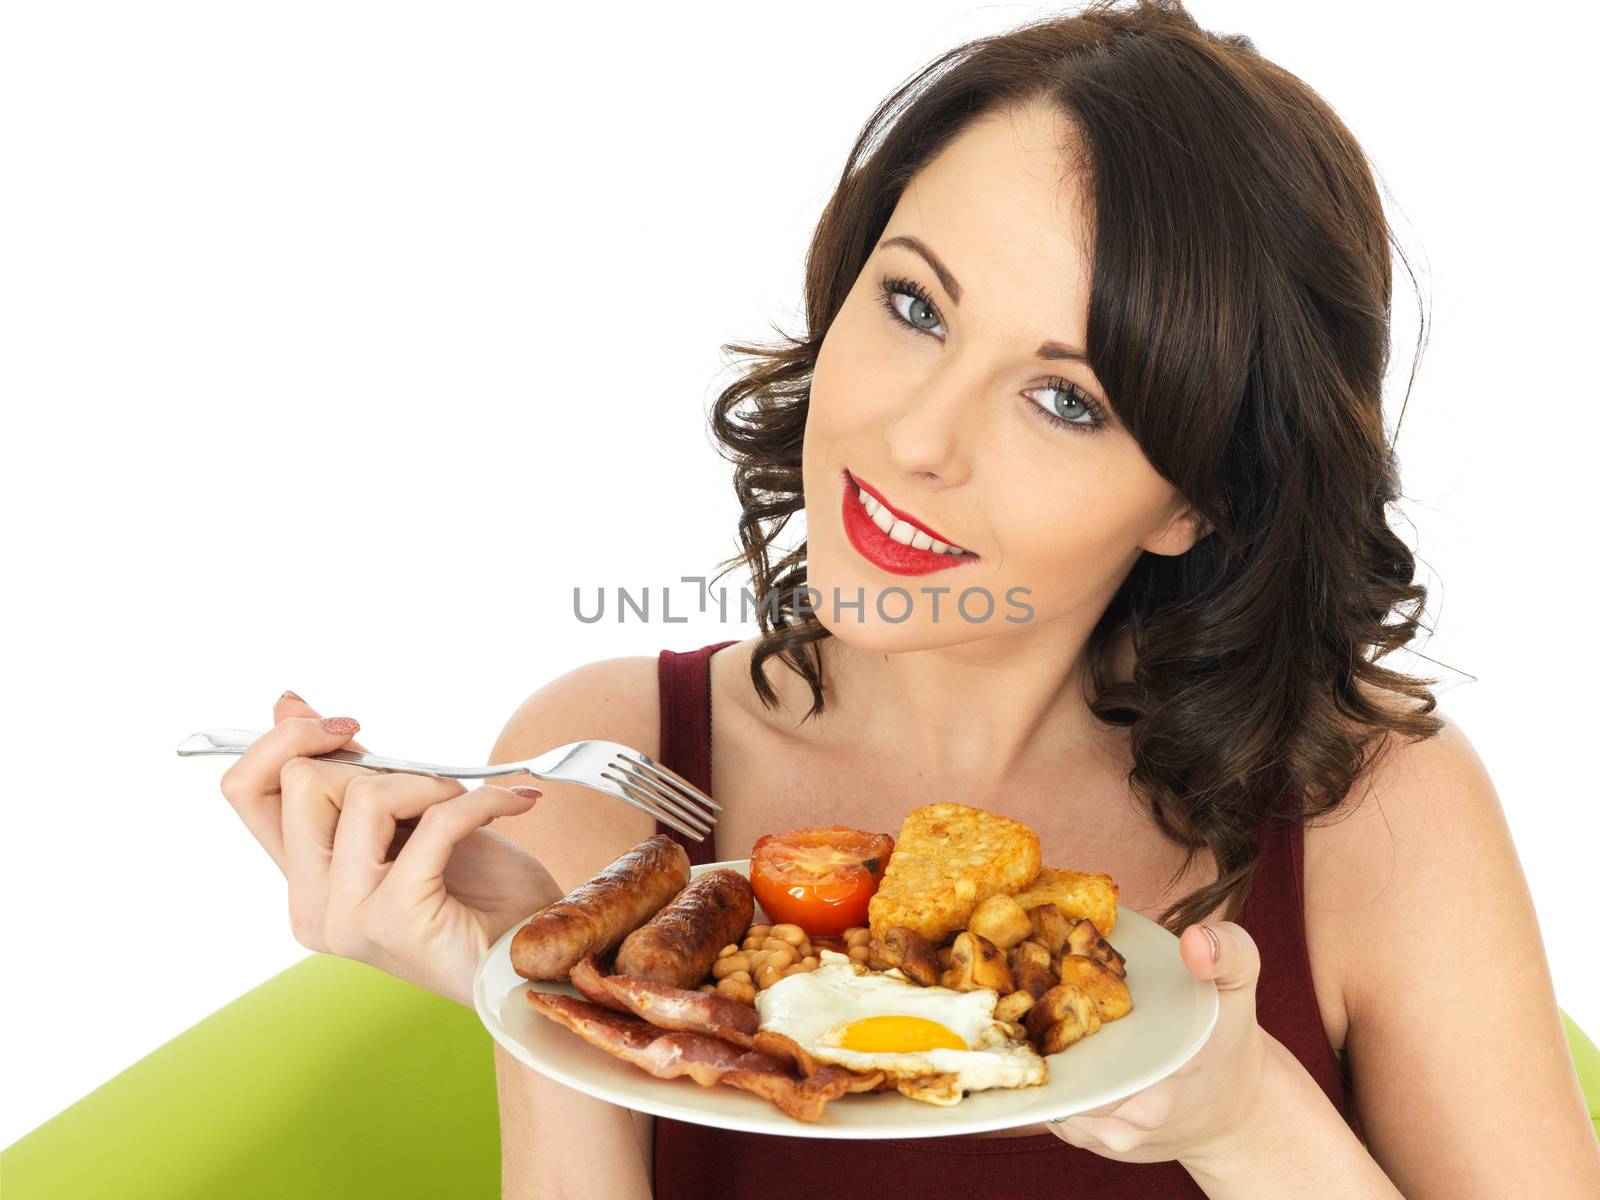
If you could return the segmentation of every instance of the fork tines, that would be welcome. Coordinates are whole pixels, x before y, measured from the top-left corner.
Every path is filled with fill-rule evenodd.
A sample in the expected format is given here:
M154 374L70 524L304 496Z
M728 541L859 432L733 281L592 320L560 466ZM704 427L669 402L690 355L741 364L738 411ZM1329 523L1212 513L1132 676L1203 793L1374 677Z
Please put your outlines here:
M602 776L617 784L631 797L650 810L663 822L702 842L716 820L715 813L721 806L681 777L642 754L618 754L607 766L621 773L621 777L602 772Z

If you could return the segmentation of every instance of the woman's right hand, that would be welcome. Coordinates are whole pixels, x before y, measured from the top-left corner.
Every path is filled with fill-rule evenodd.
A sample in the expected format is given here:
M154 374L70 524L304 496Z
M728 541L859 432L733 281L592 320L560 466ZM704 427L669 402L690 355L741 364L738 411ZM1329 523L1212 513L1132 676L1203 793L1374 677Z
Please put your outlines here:
M539 789L482 785L469 791L459 781L373 769L311 757L342 747L365 749L350 739L359 727L351 718L321 718L301 697L286 691L274 705L274 728L258 737L221 777L221 791L286 878L291 926L298 941L309 949L357 959L471 1007L471 982L487 950L503 932L564 893L541 863L487 826L495 817L526 812L540 796Z

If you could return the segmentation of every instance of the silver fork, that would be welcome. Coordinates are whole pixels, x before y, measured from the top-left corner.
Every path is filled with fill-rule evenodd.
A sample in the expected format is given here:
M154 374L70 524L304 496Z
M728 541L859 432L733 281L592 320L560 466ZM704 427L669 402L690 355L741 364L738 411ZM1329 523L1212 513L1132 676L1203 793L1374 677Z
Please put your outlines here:
M455 779L488 779L516 774L581 785L613 796L702 842L722 807L674 772L640 752L612 741L588 740L565 744L532 759L480 767L454 767L392 758L340 748L314 757L365 766L384 772L399 772ZM241 754L261 733L220 727L201 731L184 739L176 748L179 756Z

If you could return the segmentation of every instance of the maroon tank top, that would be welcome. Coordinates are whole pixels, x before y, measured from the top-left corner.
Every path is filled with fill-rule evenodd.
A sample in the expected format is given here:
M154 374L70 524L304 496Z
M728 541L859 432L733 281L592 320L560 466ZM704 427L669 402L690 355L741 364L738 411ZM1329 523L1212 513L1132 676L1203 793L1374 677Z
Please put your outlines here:
M860 1140L794 1138L732 1131L657 1117L654 1123L654 1195L657 1200L837 1200L842 1188L850 1194L914 1194L921 1200L968 1200L977 1195L1016 1195L1128 1200L1204 1199L1204 1194L1178 1162L1124 1163L1075 1147L1048 1133L1019 1136ZM1301 825L1274 821L1257 832L1261 858L1240 922L1258 944L1262 964L1257 993L1257 1020L1298 1058L1353 1129L1360 1133L1347 1077L1325 1033L1314 992L1303 923ZM711 794L711 726L709 657L736 639L685 652L662 651L659 656L661 762ZM694 864L744 856L745 847L717 851L714 831L699 843L658 822L657 830L682 843Z

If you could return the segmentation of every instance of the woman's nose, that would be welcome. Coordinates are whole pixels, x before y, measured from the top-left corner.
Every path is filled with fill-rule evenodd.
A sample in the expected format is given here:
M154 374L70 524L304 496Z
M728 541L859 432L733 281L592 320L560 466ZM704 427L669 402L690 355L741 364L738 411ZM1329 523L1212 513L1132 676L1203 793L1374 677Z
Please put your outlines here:
M947 486L960 483L967 477L972 438L970 400L947 397L935 398L926 396L908 406L891 424L886 433L888 459L904 478L919 480L931 486Z

